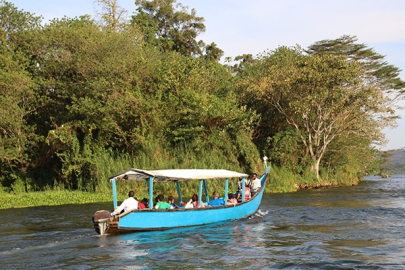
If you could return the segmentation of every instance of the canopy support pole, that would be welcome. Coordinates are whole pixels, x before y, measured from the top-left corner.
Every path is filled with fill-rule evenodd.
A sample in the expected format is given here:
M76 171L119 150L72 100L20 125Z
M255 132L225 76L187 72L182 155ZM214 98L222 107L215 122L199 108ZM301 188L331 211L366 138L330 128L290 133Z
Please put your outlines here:
M177 189L179 200L179 204L182 205L182 199L180 185L179 180L176 180Z
M208 203L209 199L208 189L207 186L206 179L203 180L205 194L206 196L206 200Z
M242 187L241 191L242 195L242 202L245 202L245 177L243 177L242 180Z
M225 181L225 193L224 197L225 205L227 205L228 195L228 178L226 178Z
M112 183L113 199L113 208L114 210L117 206L117 198L116 183L116 179L114 178L112 179Z
M148 181L149 197L149 209L153 209L153 177L151 177L153 176L149 177Z
M203 180L199 180L199 187L198 202L198 206L200 206L202 198L202 194Z

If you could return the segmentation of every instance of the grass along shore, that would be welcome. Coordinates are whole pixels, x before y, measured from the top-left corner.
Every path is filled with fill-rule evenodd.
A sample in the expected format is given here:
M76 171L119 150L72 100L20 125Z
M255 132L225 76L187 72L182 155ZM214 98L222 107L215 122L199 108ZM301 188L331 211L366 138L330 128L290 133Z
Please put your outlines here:
M38 206L50 206L68 204L80 204L100 202L112 202L113 198L111 193L107 194L79 191L57 190L59 191L44 191L21 193L17 194L7 193L0 193L0 209L19 208L31 207ZM120 195L118 198L120 200L125 200L124 195L121 199Z
M81 204L101 202L112 202L113 198L110 185L106 183L104 187L98 189L98 192L81 191L77 191L66 190L59 187L42 191L35 191L25 192L21 186L16 193L0 192L0 209L20 208L40 206L49 206L69 204ZM308 176L298 177L285 169L273 168L270 173L266 187L265 193L282 193L295 192L300 189L332 187L357 185L359 179L352 178L352 180L342 177L337 177L338 180L317 181L315 178ZM117 200L122 201L126 199L129 190L134 190L136 197L140 200L148 195L147 186L134 181L129 181L129 183L120 183L117 187ZM177 196L176 186L169 183L159 183L154 186L155 190L154 196L160 193L165 194L166 198L170 195ZM188 198L198 191L198 184L189 181L184 183L182 189L182 194L183 198ZM217 180L213 180L208 183L209 195L214 190L218 190L221 194L223 191L223 181ZM236 180L229 183L229 192L237 191Z

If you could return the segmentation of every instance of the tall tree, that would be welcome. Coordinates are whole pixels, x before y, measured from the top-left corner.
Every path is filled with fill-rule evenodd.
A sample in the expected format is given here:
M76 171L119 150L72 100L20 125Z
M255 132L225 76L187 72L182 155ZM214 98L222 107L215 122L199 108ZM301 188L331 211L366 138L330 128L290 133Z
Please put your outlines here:
M136 0L135 2L138 7L136 15L132 16L132 24L136 25L140 28L144 35L144 39L148 41L151 45L156 46L164 51L175 51L179 52L183 55L188 55L199 54L199 47L196 38L200 33L205 31L204 19L201 17L197 17L195 8L189 14L188 8L175 1L177 0L155 0L151 1L143 0Z
M206 46L205 49L205 53L204 58L209 61L220 61L220 58L223 56L224 52L216 46L218 45L213 42L212 43Z
M368 79L362 66L358 61L347 62L345 57L327 54L323 55L305 55L300 50L281 47L263 58L257 63L255 68L259 70L256 76L248 79L249 90L256 96L256 100L275 108L284 116L288 124L295 128L312 162L311 167L319 180L320 162L331 142L338 137L348 137L352 134L366 138L371 142L377 142L383 139L382 129L388 125L392 124L394 111L389 107L391 100L381 90L379 83Z
M65 18L53 21L32 37L32 44L31 53L36 56L36 61L34 74L38 74L37 92L46 105L38 111L38 115L35 120L40 127L41 136L46 137L46 143L43 147L42 162L53 169L67 187L76 188L81 182L84 186L87 181L94 180L92 167L94 163L92 156L98 149L109 148L119 151L133 152L136 144L144 131L144 127L138 120L148 124L148 115L144 114L140 103L142 99L132 88L136 83L133 71L145 61L141 59L142 49L138 42L140 36L130 28L122 30L118 32L102 30L86 15L79 18Z
M113 31L119 31L123 27L124 27L127 21L126 16L128 11L123 8L119 5L118 0L95 0L94 3L102 9L96 13L101 17L100 24L104 27Z
M21 10L20 10L15 6L11 3L4 0L0 0L0 31L2 39L7 36L9 41L13 41L15 36L22 32L22 31L35 29L40 26L42 18L41 16L35 16L35 14Z
M245 66L250 64L254 62L254 58L253 58L252 54L244 54L242 55L236 56L234 60L237 61L239 61L239 63L234 66L235 71L239 71L244 69Z
M41 18L30 13L19 10L11 3L1 0L0 3L0 116L0 156L1 178L5 176L5 179L16 179L20 174L25 175L29 166L32 166L31 151L36 140L35 132L35 125L28 125L28 119L35 114L35 107L37 102L33 87L32 79L28 71L31 58L24 51L24 37L25 33L39 27Z
M388 171L392 169L394 167L390 159L392 156L394 151L392 150L388 150L390 151L381 151L377 154L379 154L379 164L378 173L380 176L385 178L388 177Z
M369 48L365 43L358 43L358 38L354 36L345 35L339 38L331 40L322 40L310 45L306 51L308 54L315 55L331 54L344 56L349 61L355 61L360 63L365 71L365 75L370 76L369 80L375 80L379 82L381 90L398 95L405 92L405 83L399 76L400 69L399 68L389 64L385 60L385 56L378 53L372 48Z

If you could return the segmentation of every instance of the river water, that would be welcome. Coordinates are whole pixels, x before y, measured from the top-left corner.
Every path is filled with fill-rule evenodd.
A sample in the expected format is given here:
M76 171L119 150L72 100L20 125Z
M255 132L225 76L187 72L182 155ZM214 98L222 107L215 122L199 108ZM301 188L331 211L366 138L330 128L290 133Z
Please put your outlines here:
M164 231L135 233L116 236L98 236L92 228L91 217L96 210L112 208L112 203L42 207L0 210L0 269L204 269L405 269L405 175L397 175L387 179L370 178L363 181L357 186L351 187L305 190L294 193L282 194L265 194L260 209L256 215L248 219L205 226Z

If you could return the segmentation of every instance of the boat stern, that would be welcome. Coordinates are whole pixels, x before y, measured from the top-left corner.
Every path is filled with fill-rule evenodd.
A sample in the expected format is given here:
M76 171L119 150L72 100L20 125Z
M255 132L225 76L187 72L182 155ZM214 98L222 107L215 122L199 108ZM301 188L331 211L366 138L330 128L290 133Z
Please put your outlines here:
M92 219L94 228L96 232L102 236L103 235L104 235L108 228L110 221L111 215L110 217L110 212L106 210L102 210L95 212Z

